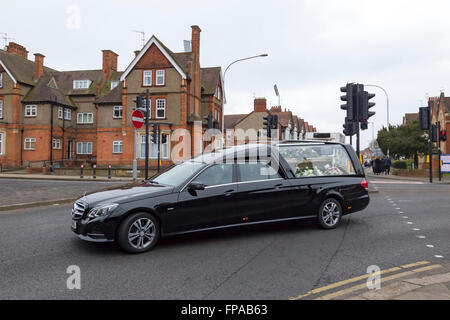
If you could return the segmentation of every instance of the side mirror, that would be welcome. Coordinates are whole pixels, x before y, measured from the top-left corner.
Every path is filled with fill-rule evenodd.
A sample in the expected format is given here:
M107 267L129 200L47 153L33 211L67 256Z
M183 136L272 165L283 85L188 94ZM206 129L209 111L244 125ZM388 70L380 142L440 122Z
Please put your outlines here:
M188 190L193 191L198 191L205 190L205 185L201 183L197 182L193 181L195 182L191 182L188 187Z

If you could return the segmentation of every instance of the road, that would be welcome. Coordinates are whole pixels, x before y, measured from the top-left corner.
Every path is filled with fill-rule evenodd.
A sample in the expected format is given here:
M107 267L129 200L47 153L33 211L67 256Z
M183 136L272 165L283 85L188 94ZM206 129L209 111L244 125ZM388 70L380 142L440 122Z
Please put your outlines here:
M326 231L317 229L314 222L287 223L195 234L165 239L151 252L140 255L130 255L121 252L115 244L97 244L82 242L70 231L70 206L66 205L25 209L0 213L0 299L287 299L301 295L313 289L364 274L370 264L385 269L424 260L434 263L448 263L450 259L450 185L432 185L403 181L389 181L376 178L371 182L378 189L378 193L371 194L371 204L365 211L346 217L336 230ZM75 264L81 269L81 290L67 290L67 267Z

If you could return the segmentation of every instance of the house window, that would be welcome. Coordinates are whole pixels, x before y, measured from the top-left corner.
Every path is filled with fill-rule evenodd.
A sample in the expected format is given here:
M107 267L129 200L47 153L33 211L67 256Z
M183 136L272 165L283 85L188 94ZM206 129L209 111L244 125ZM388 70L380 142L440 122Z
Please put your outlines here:
M26 105L25 110L25 117L36 117L37 115L37 106L35 105Z
M64 108L64 119L67 120L71 120L71 109L67 108Z
M63 108L62 107L58 107L58 118L61 119L63 118Z
M93 122L93 113L78 113L77 116L77 123L80 124L92 124Z
M0 119L4 118L3 117L3 100L0 99Z
M143 86L151 86L152 84L152 70L144 70L143 73Z
M119 154L122 153L123 142L121 141L113 141L113 153Z
M163 159L168 159L169 157L169 135L165 133L162 133L161 136L161 155Z
M156 118L158 119L162 119L166 118L166 100L164 99L157 99L156 102Z
M24 150L35 150L36 144L36 139L34 138L25 138L24 143Z
M112 80L110 89L112 90L116 87L118 86L119 82L120 81L113 81Z
M0 88L4 87L2 85L2 78L3 74L1 72L0 74Z
M88 89L91 83L91 81L89 80L74 80L73 83L73 89L76 90Z
M84 154L92 154L92 142L77 142L77 154L83 155Z
M61 149L61 140L59 139L55 139L54 137L53 142L53 149Z
M117 119L122 118L122 110L123 110L122 106L114 106L113 109L113 118Z
M215 97L219 100L221 100L221 91L220 87L218 87L216 88Z
M161 86L165 85L165 70L157 70L156 73L156 84L157 86Z
M142 135L141 137L140 150L141 151L140 154L140 158L145 158L146 146L146 135Z
M4 153L3 148L4 150L4 133L2 132L0 132L0 155L3 155Z

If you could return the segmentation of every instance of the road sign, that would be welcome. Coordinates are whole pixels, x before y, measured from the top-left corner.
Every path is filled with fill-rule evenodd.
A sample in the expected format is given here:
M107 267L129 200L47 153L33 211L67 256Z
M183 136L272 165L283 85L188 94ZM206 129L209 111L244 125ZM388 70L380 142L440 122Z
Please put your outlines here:
M443 155L445 154L441 155L441 172L445 173L449 173L450 171L450 155Z
M131 119L132 121L133 126L137 129L139 129L143 126L144 122L144 118L143 114L140 110L137 110L133 111Z

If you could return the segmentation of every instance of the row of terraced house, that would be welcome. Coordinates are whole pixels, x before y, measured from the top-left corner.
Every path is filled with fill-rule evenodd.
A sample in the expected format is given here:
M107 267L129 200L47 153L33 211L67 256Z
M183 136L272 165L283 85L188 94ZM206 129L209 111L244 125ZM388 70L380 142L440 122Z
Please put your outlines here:
M192 26L191 48L182 52L173 52L153 35L140 51L135 51L135 57L123 72L118 71L118 55L110 50L102 50L102 68L97 70L59 71L44 65L44 54L34 53L34 61L29 60L26 48L11 41L5 50L0 50L0 166L5 167L18 167L35 162L47 162L60 161L70 165L80 161L95 163L99 165L129 166L134 158L135 132L131 122L131 115L135 106L134 100L137 95L145 96L146 90L150 91L149 122L161 124L160 153L163 167L171 164L171 155L174 145L171 136L176 129L186 129L190 134L190 155L203 151L204 144L194 141L207 127L206 117L210 112L218 128L222 129L223 95L222 74L220 67L204 68L200 67L200 27ZM297 135L301 132L315 129L282 108L270 111L279 113L280 128L284 128L283 134ZM136 134L138 165L143 167L145 151L145 130L141 129ZM158 144L150 143L150 166L157 166ZM255 107L266 112L265 100L257 99L255 105L263 101L264 105ZM240 120L241 125L253 118L252 114Z

